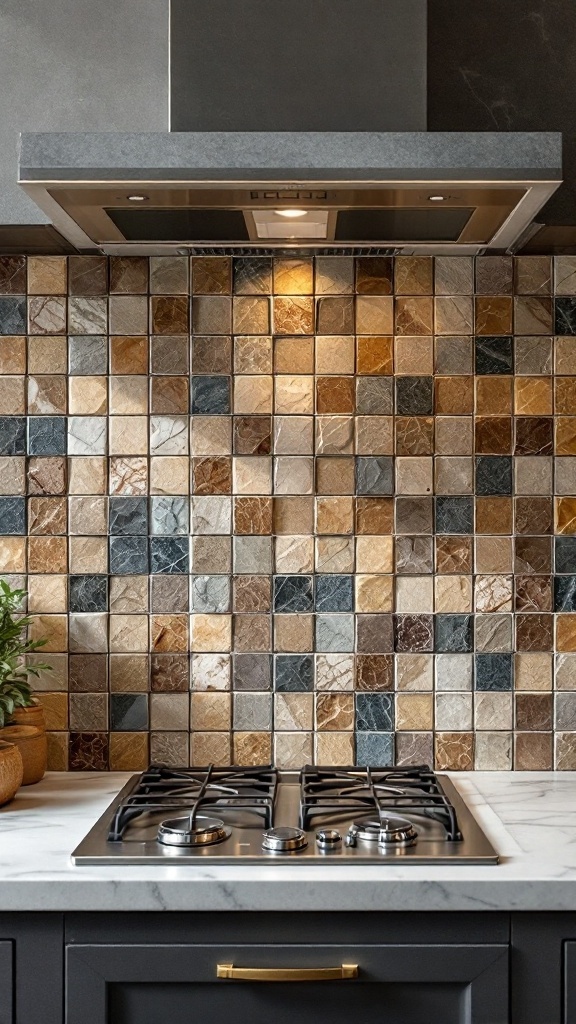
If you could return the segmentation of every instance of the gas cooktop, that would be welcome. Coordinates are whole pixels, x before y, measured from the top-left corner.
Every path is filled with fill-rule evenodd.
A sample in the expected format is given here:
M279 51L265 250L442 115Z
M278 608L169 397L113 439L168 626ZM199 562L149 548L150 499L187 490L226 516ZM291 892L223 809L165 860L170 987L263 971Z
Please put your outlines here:
M467 864L498 863L498 856L450 779L433 772L427 765L373 768L305 766L300 773L280 772L272 766L238 767L171 768L155 766L132 778L72 854L75 865L148 864L216 864L282 862L313 864L367 864L399 862L412 864Z

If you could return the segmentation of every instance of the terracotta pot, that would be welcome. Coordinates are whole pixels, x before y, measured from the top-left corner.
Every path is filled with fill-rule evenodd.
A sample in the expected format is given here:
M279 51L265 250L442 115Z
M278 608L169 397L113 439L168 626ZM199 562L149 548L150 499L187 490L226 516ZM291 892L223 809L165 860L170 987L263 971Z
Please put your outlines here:
M23 764L23 776L22 785L34 784L40 781L45 773L47 765L47 740L45 732L33 726L21 725L9 725L0 730L0 739L13 743L19 749Z
M18 747L13 744L0 740L0 805L4 804L11 800L22 783L23 775L23 764L21 755Z
M46 726L43 706L39 703L28 707L16 707L10 719L12 724L33 726L43 731L46 731Z

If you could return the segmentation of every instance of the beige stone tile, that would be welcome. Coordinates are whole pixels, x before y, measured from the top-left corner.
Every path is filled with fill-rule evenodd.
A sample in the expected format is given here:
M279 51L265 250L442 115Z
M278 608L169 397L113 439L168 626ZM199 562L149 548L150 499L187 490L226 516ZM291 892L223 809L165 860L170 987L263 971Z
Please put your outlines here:
M107 394L106 377L73 376L69 378L69 413L75 415L104 415L107 411Z
M393 572L394 550L394 541L392 536L373 536L365 535L356 537L356 571L363 573L389 573Z
M98 536L90 536L86 537L72 536L69 540L69 571L74 574L95 574L106 573L108 568L108 561L107 538Z
M89 494L94 495L107 493L106 462L105 458L98 456L90 457L73 457L68 459L69 493L79 495Z
M327 766L332 765L336 766L354 763L354 748L353 735L350 733L332 733L325 732L317 734L315 738L316 754L316 763Z
M25 494L26 488L25 457L17 457L2 456L0 459L0 494L5 495L12 495Z
M274 649L280 653L307 653L313 649L313 633L314 629L313 616L304 614L281 614L274 616Z
M328 415L320 415L315 418L316 434L315 446L316 454L331 455L343 455L352 454L354 449L354 417L350 416Z
M396 611L402 613L424 613L433 611L433 580L431 576L406 576L396 578Z
M275 537L275 572L282 574L295 574L310 573L314 571L314 540L312 536L286 536Z
M287 733L278 732L274 737L274 762L278 768L289 770L296 770L313 761L313 734L305 732Z
M354 571L354 538L339 535L334 537L322 536L316 538L316 571L322 573L349 573Z
M109 488L110 494L127 496L134 495L145 495L148 491L148 461L146 457L136 456L115 456L110 459ZM152 458L151 463L153 467L156 460Z
M122 614L110 614L109 619L109 649L111 653L145 653L148 649L148 616L139 614L126 615Z
M150 494L183 495L188 494L190 485L189 474L189 459L185 456L159 456L150 458Z
M353 654L333 653L316 654L316 689L321 690L350 691L354 689L354 658Z
M356 575L355 579L356 593L355 608L356 612L393 612L394 592L394 584L392 575L372 575Z
M433 701L432 694L424 693L401 693L396 696L396 728L400 731L428 731L433 729L434 717Z
M312 376L293 375L275 376L274 395L274 410L276 414L287 414L291 415L302 414L311 414L314 410L314 380Z
M310 693L283 693L274 695L274 724L275 730L283 732L288 731L310 731L313 727L314 705L314 695Z
M394 368L396 374L415 375L432 375L434 371L433 367L434 353L433 355L434 341L433 336L413 337L407 337L397 336L394 341Z
M231 726L231 694L224 692L195 692L191 694L190 711L190 728L194 731L228 731Z
M462 613L472 611L472 578L468 576L459 575L435 576L435 611L441 613Z
M250 376L237 376L234 380L234 413L239 414L263 414L272 412L273 380L272 375L252 375Z
M278 455L305 455L312 454L314 449L314 419L310 416L279 415L274 417L274 452Z
M148 418L143 416L110 416L109 421L109 451L111 455L145 455L148 451Z
M213 455L229 455L232 450L232 418L224 416L192 416L191 421L191 454L196 456Z
M355 362L354 336L344 336L330 335L328 336L317 336L315 340L315 373L320 374L354 374Z
M21 573L26 571L26 543L24 538L6 536L0 538L0 572L5 573Z
M66 615L52 614L30 615L30 640L46 639L46 644L41 648L44 655L54 652L65 652L68 648L68 620Z
M277 456L274 461L274 493L281 495L304 495L313 493L313 459L308 457Z
M110 413L117 415L131 416L138 415L145 415L148 411L148 377L137 375L127 375L110 377ZM75 378L83 380L87 378Z
M232 634L232 620L230 615L202 614L198 613L191 615L190 643L192 651L207 652L226 652L231 650Z
M29 575L28 580L28 613L62 613L67 611L67 577L63 575Z
M514 656L515 666L514 677L515 689L525 691L534 691L551 690L553 683L553 655L548 653L528 652L522 652ZM563 663L562 659L570 658L568 655L557 655L557 672ZM561 690L562 674L560 671L556 678L556 687ZM568 662L569 667L572 672L574 667L572 662ZM576 677L572 676L574 680L574 688L576 688Z
M433 490L433 459L429 457L398 457L395 462L396 468L396 492L400 494L430 494Z
M270 494L272 490L272 458L261 456L246 456L244 457L234 457L233 462L233 490L234 494L263 495Z
M396 688L400 691L428 691L433 689L433 675L434 659L431 655L419 654L396 654Z

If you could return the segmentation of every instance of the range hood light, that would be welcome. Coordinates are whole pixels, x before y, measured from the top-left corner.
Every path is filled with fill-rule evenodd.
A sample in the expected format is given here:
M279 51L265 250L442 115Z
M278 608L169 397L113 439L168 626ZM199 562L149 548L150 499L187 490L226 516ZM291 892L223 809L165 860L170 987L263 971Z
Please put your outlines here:
M429 201L436 202L440 202L444 201L449 197L447 197L443 195L431 195L429 196L428 197Z
M132 202L140 202L147 201L149 197L145 195L135 194L127 196L127 199Z
M301 217L306 215L307 210L293 209L286 209L282 210L275 210L274 213L280 216L287 218L293 219Z

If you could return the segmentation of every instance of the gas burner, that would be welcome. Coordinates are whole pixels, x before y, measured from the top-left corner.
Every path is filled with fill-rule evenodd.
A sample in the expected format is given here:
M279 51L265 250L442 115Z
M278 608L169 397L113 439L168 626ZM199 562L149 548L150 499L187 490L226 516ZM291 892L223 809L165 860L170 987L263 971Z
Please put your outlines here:
M222 820L210 817L189 815L184 817L169 819L161 823L158 832L158 842L171 846L192 847L217 844L223 841L231 836L231 829L226 827Z
M413 845L416 841L418 833L411 822L406 818L398 816L384 816L379 820L367 820L355 822L351 825L347 835L346 842L347 846L355 846L358 840L377 844L384 847L403 847Z
M276 827L268 830L263 833L262 845L265 850L276 852L290 852L299 850L305 848L308 844L307 838L305 832L299 828L291 827Z

